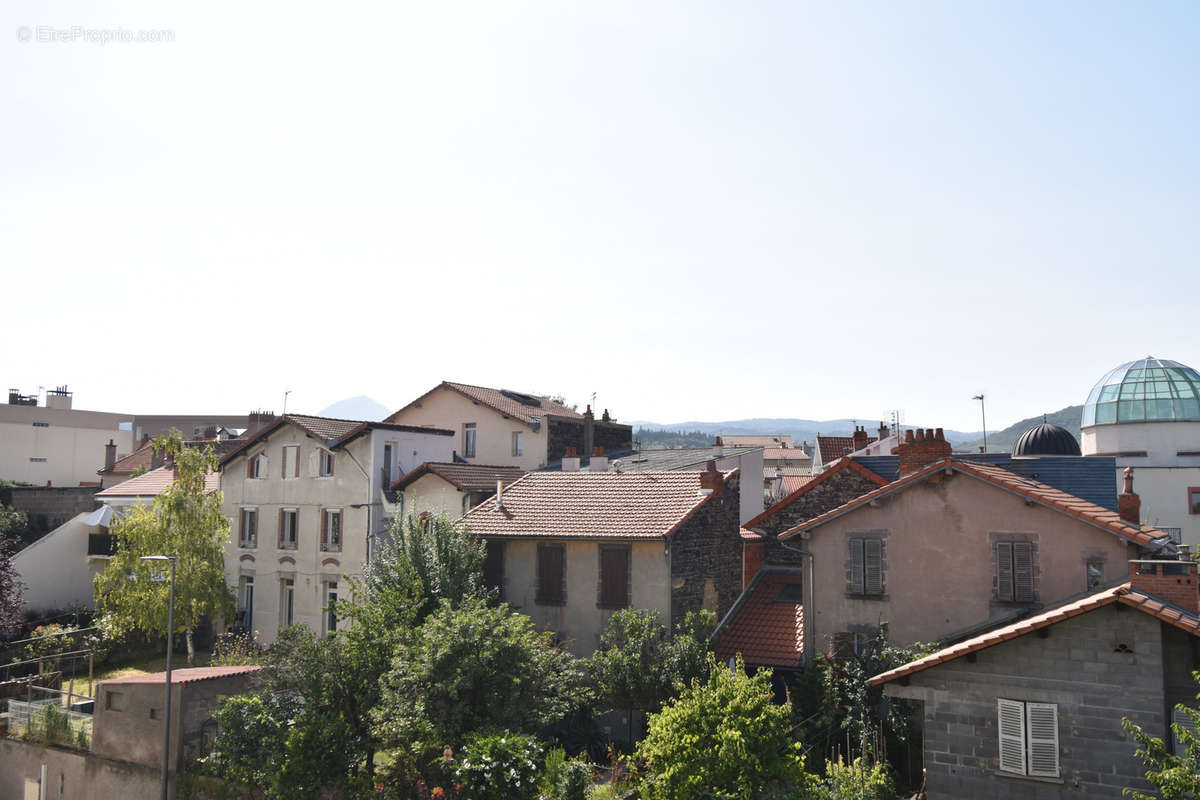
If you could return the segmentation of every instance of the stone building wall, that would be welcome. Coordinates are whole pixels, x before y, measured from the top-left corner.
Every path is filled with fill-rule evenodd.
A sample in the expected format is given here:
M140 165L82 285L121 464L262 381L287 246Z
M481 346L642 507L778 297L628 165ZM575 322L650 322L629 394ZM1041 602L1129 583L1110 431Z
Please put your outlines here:
M709 500L670 537L671 589L671 629L689 613L704 608L714 611L720 621L741 592L742 546L739 529L740 481L742 476L738 473L726 480L720 497Z
M1164 624L1144 613L1112 604L1051 626L1045 639L1035 632L977 652L975 664L964 657L913 674L907 687L895 681L886 687L887 693L924 702L924 748L929 800L969 798L1121 798L1126 786L1144 791L1152 787L1144 779L1145 768L1134 753L1135 745L1122 730L1121 720L1125 716L1160 738L1167 733L1163 682ZM1000 772L996 698L1057 704L1060 780L1029 778ZM1122 645L1133 652L1118 652Z
M798 553L784 548L777 539L778 534L846 503L877 488L876 484L852 468L845 468L828 476L787 504L753 527L767 535L765 543L765 564L771 566L803 566L803 559ZM797 540L789 543L792 547L801 547L801 542Z
M82 486L43 486L41 487L13 487L11 504L14 508L27 514L31 525L42 532L46 532L60 526L80 513L93 511L98 505L93 495L100 490L99 486L90 487Z
M579 456L586 458L591 457L591 452L584 452L584 422L579 420L551 417L547 417L544 423L548 433L547 464L562 460L568 447L574 447ZM606 454L632 450L633 437L632 426L596 420L593 429L593 447L603 447Z

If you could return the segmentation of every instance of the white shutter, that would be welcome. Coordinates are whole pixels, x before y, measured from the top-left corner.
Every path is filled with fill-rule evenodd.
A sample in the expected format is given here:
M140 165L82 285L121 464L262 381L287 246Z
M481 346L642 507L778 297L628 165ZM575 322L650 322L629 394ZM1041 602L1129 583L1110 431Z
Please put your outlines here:
M319 473L319 460L321 451L316 448L311 448L308 460L308 477L318 477Z
M1173 728L1172 732L1173 746L1172 752L1178 756L1186 756L1186 747L1180 736L1176 731L1176 727L1186 731L1193 737L1199 737L1200 733L1192 717L1185 711L1176 707L1172 712L1172 718Z
M1024 704L1020 702L997 698L999 736L1000 770L1023 775L1026 774L1025 765L1025 713Z
M1057 704L1026 703L1028 722L1029 746L1029 775L1033 776L1059 778L1060 774L1059 765Z

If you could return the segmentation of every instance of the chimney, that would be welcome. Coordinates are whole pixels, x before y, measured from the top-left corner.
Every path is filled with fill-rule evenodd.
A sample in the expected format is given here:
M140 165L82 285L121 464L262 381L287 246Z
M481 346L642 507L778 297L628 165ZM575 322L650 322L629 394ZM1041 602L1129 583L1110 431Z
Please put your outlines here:
M881 421L879 424L878 430L877 432L879 441L881 442L886 439L890 436L890 428Z
M494 510L503 510L503 481L499 477L496 482L496 501Z
M104 470L109 472L115 464L117 447L115 444L114 440L110 439L109 443L105 447Z
M1167 561L1135 560L1130 562L1130 582L1133 590L1149 595L1185 610L1193 615L1200 614L1200 595L1197 584L1197 566L1196 562L1180 561Z
M945 439L943 428L907 430L904 441L897 449L899 460L899 474L903 476L919 470L932 462L949 457L952 451L950 443Z
M852 451L857 451L867 446L869 437L865 430L865 426L860 426L856 425L852 437Z
M608 461L603 447L594 447L593 454L590 460L589 469L593 472L606 472L608 469Z
M577 453L576 448L572 447L567 447L561 462L563 472L575 472L580 470L581 461Z
M608 423L613 421L613 420L607 408L603 410L602 418L602 422Z
M1140 497L1133 490L1133 475L1134 471L1132 467L1127 467L1124 471L1124 491L1118 495L1118 513L1121 519L1130 524L1140 527Z
M584 412L582 452L590 454L593 452L594 442L594 414L589 403Z
M723 495L724 483L724 475L717 469L715 460L708 460L705 471L700 473L700 486L701 490L710 490L715 497L720 497Z
M723 456L723 449L724 447L722 437L718 436L714 439L712 451L713 458L719 458Z
M246 437L259 429L267 427L275 421L275 413L270 411L254 410L248 415Z

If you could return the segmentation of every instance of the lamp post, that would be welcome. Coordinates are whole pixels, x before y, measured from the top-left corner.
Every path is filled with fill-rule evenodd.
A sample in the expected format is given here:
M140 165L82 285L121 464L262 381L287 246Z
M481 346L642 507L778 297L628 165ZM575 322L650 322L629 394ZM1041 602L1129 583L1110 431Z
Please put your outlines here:
M173 555L142 556L139 560L159 562L166 561L170 563L167 643L165 680L165 700L163 738L163 750L161 784L161 800L168 800L169 774L169 750L171 715L171 661L173 646L173 617L175 570L178 557Z
M983 393L972 397L972 399L981 401L981 410L983 430L983 453L987 452L986 420L985 404L984 402L985 398Z

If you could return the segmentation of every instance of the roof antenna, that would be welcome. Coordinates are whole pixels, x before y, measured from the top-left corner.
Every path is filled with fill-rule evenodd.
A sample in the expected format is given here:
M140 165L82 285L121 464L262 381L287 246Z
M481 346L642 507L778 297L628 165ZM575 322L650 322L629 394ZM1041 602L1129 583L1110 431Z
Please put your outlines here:
M282 415L286 415L288 395L293 391L291 390L285 390L283 402L283 408Z

